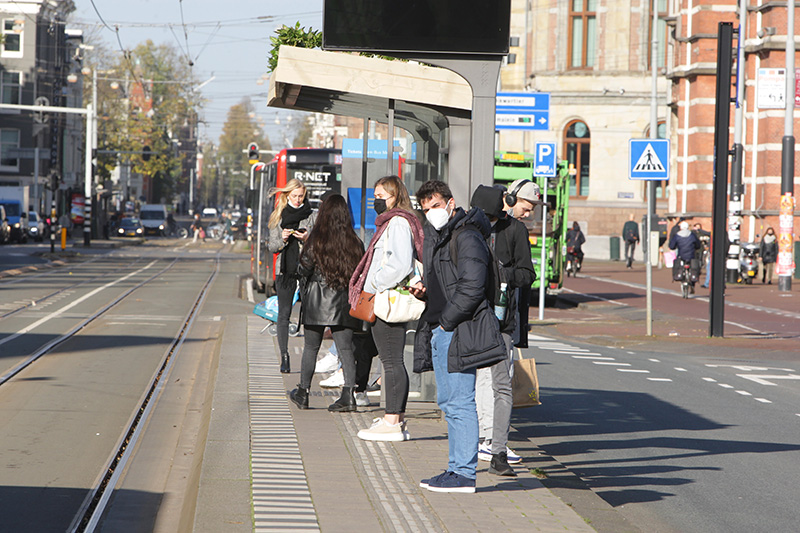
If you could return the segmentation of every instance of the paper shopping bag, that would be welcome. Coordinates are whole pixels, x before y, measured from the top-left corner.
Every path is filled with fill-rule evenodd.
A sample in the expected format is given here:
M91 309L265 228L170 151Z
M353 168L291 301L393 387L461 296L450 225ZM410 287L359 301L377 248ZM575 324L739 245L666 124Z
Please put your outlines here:
M536 370L535 361L533 358L513 360L514 370L512 382L513 408L519 408L540 405L538 376Z

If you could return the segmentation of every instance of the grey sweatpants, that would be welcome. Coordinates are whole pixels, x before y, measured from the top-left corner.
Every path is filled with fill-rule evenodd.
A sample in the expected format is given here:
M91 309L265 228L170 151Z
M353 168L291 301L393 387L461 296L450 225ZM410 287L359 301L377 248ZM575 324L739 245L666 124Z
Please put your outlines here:
M512 397L511 380L513 372L512 358L514 349L512 335L502 334L506 342L508 357L492 366L487 368L478 369L476 380L476 403L479 421L479 436L485 440L491 440L492 455L506 451L510 422L513 398Z

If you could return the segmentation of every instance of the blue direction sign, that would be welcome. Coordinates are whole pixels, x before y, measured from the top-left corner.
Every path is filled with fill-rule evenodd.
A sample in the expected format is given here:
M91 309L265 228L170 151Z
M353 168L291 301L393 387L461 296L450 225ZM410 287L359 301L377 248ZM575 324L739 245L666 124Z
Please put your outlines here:
M630 139L629 144L630 165L629 166L629 179L636 180L669 180L669 140L665 139Z
M534 177L556 177L556 144L547 142L537 142L535 146L535 158L533 172Z
M549 130L550 93L498 93L496 97L496 129L535 130Z

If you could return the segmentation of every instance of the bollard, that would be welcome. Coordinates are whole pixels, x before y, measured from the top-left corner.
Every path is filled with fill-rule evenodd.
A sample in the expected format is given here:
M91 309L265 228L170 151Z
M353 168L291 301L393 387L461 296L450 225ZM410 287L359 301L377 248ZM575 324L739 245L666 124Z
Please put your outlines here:
M61 248L62 252L64 251L66 247L67 235L67 228L62 227L61 230Z

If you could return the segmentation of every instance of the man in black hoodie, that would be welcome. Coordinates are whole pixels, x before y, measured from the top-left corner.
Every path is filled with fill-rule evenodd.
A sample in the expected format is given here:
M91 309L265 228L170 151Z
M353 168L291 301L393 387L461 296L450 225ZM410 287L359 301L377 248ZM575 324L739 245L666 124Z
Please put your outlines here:
M414 295L427 301L427 308L420 321L415 341L415 372L434 370L437 384L437 401L445 416L448 426L449 459L447 469L442 474L421 481L420 486L434 492L475 493L475 486L479 433L475 397L476 368L493 364L506 358L506 348L489 297L493 290L489 249L486 242L491 233L490 223L481 209L473 208L468 212L456 207L451 191L444 182L434 180L424 183L417 192L417 198L427 219L423 252L423 281L410 289Z
M491 367L478 370L476 381L476 402L478 409L481 441L478 454L479 460L490 461L489 473L504 476L517 476L509 463L519 463L522 459L507 446L511 411L513 405L510 368L512 364L514 344L512 337L516 328L516 298L519 288L530 287L535 278L527 229L523 223L506 214L503 201L503 190L481 185L473 193L471 205L482 209L489 219L492 229L489 244L498 262L499 282L506 283L508 298L506 310L500 327L506 342L509 357ZM494 303L499 300L495 296Z

